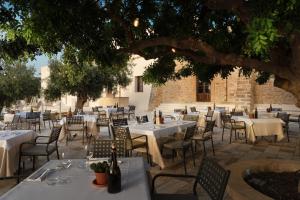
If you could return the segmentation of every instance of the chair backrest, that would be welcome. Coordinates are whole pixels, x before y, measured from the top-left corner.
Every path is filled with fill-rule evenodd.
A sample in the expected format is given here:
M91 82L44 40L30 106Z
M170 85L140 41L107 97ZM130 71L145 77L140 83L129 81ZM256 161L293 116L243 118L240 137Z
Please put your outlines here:
M27 112L26 115L26 119L36 119L40 118L40 112Z
M128 122L126 118L122 118L124 119L112 119L113 126L127 126L128 124Z
M272 108L272 111L282 111L282 108Z
M190 107L191 112L197 112L196 107Z
M223 125L226 123L231 123L231 115L227 115L227 114L222 112L221 115L221 119L223 123Z
M174 113L182 113L184 110L185 109L174 109Z
M199 115L184 115L183 118L183 120L189 121L193 121L198 122L199 118Z
M106 116L106 111L104 110L100 110L98 113L98 117L101 118L106 118L107 114Z
M236 111L229 113L233 116L243 116L244 112L243 114L243 111Z
M59 138L60 133L62 128L62 126L54 126L51 130L51 131L48 143L57 142Z
M20 120L20 115L16 115L16 113L13 117L12 122L14 124L18 123Z
M140 122L143 123L149 122L148 117L147 115L143 115L145 116L140 116Z
M204 133L209 132L213 132L213 129L215 125L215 120L211 121L206 121L205 130L204 128Z
M133 105L132 105L127 106L129 107L129 111L135 111L135 108L137 108Z
M67 117L66 120L67 124L84 124L84 117L82 116L73 116L71 117Z
M214 111L215 110L208 110L207 115L206 113L206 117L213 117Z
M126 149L125 140L107 140L95 139L94 137L93 144L93 157L96 158L109 158L111 155L111 148L112 144L114 144L116 148L116 152L118 157L125 157L126 155Z
M230 175L230 171L226 170L215 161L212 158L204 157L200 166L193 189L195 194L196 194L196 189L198 182L202 187L208 194L212 200L222 200L224 195L225 191L228 181Z
M281 112L277 113L276 118L279 118L286 123L290 122L289 121L289 114L283 112L279 113Z
M98 107L92 107L92 111L94 112L98 112Z
M51 110L45 110L44 113L51 113Z
M124 107L117 107L117 112L124 112Z
M196 129L196 125L188 127L187 128L185 131L184 138L183 140L185 141L191 139L194 135Z

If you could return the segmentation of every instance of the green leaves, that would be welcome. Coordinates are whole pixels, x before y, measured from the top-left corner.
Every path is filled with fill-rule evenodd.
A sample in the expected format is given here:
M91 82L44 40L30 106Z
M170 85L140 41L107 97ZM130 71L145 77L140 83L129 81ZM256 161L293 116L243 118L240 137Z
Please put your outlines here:
M248 34L246 41L246 46L244 50L247 55L250 56L257 56L266 57L268 54L270 49L275 43L278 40L279 36L278 32L275 26L274 27L274 22L272 19L266 18L253 18L253 19L250 24L249 23L246 30Z

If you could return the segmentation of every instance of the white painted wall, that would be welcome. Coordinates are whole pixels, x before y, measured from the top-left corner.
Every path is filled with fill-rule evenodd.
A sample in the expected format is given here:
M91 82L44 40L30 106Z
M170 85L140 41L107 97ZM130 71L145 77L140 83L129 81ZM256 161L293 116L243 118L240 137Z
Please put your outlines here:
M131 83L125 88L121 89L120 94L120 96L125 97L129 97L129 105L135 105L136 107L136 111L140 113L145 112L148 110L149 100L150 100L150 96L152 85L147 84L143 83L143 92L135 92L135 76L142 76L147 66L153 62L155 60L146 60L143 58L139 56L133 56L132 59L132 65L133 63L132 70L132 76L131 74L132 79Z

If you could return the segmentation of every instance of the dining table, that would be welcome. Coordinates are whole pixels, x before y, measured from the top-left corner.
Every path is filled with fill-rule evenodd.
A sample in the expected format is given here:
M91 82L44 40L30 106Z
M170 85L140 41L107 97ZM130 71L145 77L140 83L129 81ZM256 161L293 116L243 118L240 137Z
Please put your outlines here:
M283 126L282 126L284 123L281 119L277 118L262 118L252 119L247 116L232 116L232 118L236 121L241 121L245 122L247 135L249 141L254 142L256 141L256 137L261 136L276 136L276 140L281 141L284 137Z
M83 159L61 160L52 160L48 162L27 178L0 197L0 200L50 200L100 200L151 200L147 172L147 166L142 157L132 157L130 158L118 158L118 161L121 173L121 192L113 194L107 192L107 186L101 186L93 184L95 178L95 174L89 167L90 162ZM97 162L107 160L107 159L103 159L93 160L93 162Z
M161 169L163 169L167 166L166 163L163 158L160 149L160 143L161 139L166 138L170 136L172 136L176 133L182 133L184 132L186 128L197 124L196 123L195 121L173 120L166 120L164 124L155 124L152 122L140 123L140 124L136 122L128 125L131 134L138 134L147 135L148 141L149 152L152 157L152 162L153 162L159 165Z
M2 130L4 131L0 131L0 177L8 177L13 176L17 169L18 163L19 147L21 143L30 141L34 139L36 135L36 133L32 130Z

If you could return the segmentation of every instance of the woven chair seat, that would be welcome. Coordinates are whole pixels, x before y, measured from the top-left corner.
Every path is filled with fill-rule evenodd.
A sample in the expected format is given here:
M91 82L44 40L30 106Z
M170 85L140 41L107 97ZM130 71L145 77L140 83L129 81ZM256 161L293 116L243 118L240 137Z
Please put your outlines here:
M294 116L290 116L289 121L292 122L299 122L299 117Z
M84 130L84 128L82 124L77 124L79 125L75 124L71 124L73 125L69 125L67 126L67 130L72 131L80 131Z
M55 150L56 152L56 147L53 145L49 145L48 148L48 154L46 150L46 145L35 145L31 147L22 151L22 155L26 156L37 155L47 155L53 153Z
M127 140L127 149L133 149L137 148L144 147L146 146L146 142L145 141L137 140L132 140L132 147L131 145L131 141L129 140Z
M181 149L190 145L191 145L191 141L184 141L180 140L182 141L174 141L167 143L163 145L164 148L173 149Z
M245 126L243 125L235 124L231 126L233 130L234 129L245 129Z
M212 135L208 133L204 133L206 134L200 134L194 135L192 139L195 140L207 140L211 139Z
M192 194L153 194L152 199L153 200L196 200L198 199L197 196L196 196Z

